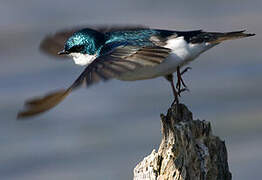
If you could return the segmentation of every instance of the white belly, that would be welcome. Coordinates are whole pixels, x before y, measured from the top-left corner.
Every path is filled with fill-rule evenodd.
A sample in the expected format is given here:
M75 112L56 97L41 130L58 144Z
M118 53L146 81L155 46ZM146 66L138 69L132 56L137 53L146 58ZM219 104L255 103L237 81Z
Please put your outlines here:
M158 65L152 67L150 66L143 67L131 72L126 73L120 77L118 79L126 81L149 79L161 76L164 76L176 72L178 66L181 67L187 64L191 61L198 57L201 53L214 46L207 43L195 44L187 43L182 36L177 38L171 39L167 41L167 43L164 47L172 50L172 52L163 62Z
M164 76L172 73L175 72L178 66L183 63L183 60L179 58L174 54L170 54L167 59L165 59L161 64L151 67L153 66L149 66L143 67L131 72L128 72L122 75L118 78L119 80L130 81L138 80L149 79L155 78L160 76Z

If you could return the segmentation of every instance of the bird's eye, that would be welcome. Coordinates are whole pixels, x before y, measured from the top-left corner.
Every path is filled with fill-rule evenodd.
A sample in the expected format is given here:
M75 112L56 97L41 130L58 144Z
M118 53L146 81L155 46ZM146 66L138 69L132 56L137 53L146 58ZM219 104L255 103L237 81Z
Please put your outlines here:
M72 52L81 52L84 48L84 46L82 45L75 45L77 46L73 46L70 50Z

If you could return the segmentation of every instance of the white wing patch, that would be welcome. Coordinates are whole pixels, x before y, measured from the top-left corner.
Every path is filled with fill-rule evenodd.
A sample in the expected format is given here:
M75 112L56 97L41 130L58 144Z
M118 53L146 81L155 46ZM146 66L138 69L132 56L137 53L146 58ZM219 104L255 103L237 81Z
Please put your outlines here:
M183 61L189 61L194 59L199 55L210 48L214 46L209 43L203 43L195 44L189 43L184 40L184 37L179 37L175 38L169 39L164 47L167 48L171 49L173 53Z
M91 55L79 53L70 53L69 56L71 56L73 59L75 64L82 66L88 65L93 62L96 58L96 56L95 55Z

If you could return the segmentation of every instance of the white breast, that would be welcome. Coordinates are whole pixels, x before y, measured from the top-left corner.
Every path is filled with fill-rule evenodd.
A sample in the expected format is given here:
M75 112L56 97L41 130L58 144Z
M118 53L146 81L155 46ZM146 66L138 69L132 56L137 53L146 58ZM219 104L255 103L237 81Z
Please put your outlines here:
M71 56L73 59L75 63L75 64L83 66L88 65L93 62L96 58L96 56L95 55L91 55L78 53L70 53L69 56Z

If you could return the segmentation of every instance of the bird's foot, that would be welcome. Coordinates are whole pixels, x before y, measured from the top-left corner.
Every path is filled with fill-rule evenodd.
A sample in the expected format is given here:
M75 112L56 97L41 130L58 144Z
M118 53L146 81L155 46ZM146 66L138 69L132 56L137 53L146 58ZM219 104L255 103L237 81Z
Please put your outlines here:
M178 95L180 96L182 92L186 91L190 91L189 90L187 87L187 86L182 78L182 75L188 71L188 70L192 69L191 67L187 67L181 72L180 73L180 69L178 66L177 71L177 80L176 87L178 91Z

